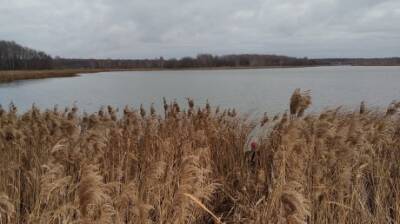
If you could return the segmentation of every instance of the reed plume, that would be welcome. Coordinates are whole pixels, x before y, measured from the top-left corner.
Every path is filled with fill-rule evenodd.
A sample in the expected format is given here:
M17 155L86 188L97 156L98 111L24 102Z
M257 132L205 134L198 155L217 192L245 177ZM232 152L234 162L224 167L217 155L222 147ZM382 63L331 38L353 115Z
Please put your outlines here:
M110 106L100 109L97 113L81 114L77 107L43 110L35 106L25 112L19 112L13 103L7 108L0 108L0 223L116 223L120 224L143 223L195 223L254 223L400 223L400 164L400 119L398 115L399 103L395 101L384 109L372 110L361 102L359 110L349 111L338 107L311 114L305 112L311 104L310 92L296 89L292 95L288 112L268 117L266 113L259 121L251 121L234 109L213 108L208 102L202 107L189 98L186 107L163 99L164 111L163 117L151 106L148 112L142 105L138 108L125 107L122 113ZM248 136L254 126L261 123L268 130L259 137L259 141L251 159L243 150Z

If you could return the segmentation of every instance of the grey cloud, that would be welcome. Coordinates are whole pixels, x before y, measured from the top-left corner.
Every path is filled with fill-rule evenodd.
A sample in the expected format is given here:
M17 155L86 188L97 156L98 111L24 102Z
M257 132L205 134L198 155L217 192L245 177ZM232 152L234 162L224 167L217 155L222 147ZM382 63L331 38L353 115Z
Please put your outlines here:
M170 58L207 52L216 54L235 53L274 53L298 56L321 57L375 57L400 55L400 1L396 0L259 0L246 1L242 0L99 0L95 1L81 0L0 0L0 39L14 40L25 45L46 51L53 55L69 57L136 58L165 56Z

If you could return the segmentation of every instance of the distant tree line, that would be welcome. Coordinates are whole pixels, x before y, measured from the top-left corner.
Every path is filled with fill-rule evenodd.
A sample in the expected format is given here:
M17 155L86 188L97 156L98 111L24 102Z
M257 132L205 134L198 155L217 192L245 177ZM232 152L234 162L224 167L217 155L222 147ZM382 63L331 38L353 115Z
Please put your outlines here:
M324 65L343 65L364 66L399 66L400 64L400 57L391 57L387 58L337 58L317 59L313 59L315 60L317 64Z
M179 59L169 59L167 60L163 58L153 59L127 60L103 59L75 59L55 58L53 64L55 68L88 68L97 69L101 68L124 69L145 69L149 68L166 69L194 68L215 67L252 67L275 66L306 66L317 65L315 61L304 58L298 58L274 55L252 55L248 54L242 55L233 55L215 56L208 54L201 54L194 58L190 57L186 57Z
M52 57L43 52L24 47L12 41L0 41L0 70L13 70L60 69L158 69L181 69L188 68L221 67L276 67L299 66L336 65L400 65L400 58L386 58L364 59L318 59L298 58L278 55L254 54L245 54L216 56L209 54L200 54L195 57L184 57L180 59L165 59L161 57L156 59L79 59Z
M53 61L51 57L44 52L38 51L25 47L19 45L12 41L0 41L0 70L13 70L36 69L49 69L53 67Z

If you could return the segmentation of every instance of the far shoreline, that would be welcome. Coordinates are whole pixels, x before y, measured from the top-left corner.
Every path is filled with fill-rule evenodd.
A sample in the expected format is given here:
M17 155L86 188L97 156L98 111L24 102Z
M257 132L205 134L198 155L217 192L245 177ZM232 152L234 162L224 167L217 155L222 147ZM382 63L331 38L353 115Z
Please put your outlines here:
M81 74L99 73L106 72L126 72L133 71L131 72L140 71L189 71L216 70L235 70L258 69L265 69L298 68L321 67L348 66L352 66L371 67L375 66L384 67L393 67L396 65L389 65L391 66L383 65L311 65L307 66L301 65L303 66L255 66L223 67L208 67L174 68L143 68L121 69L62 69L40 70L14 70L0 71L0 83L7 83L15 81L25 80L40 79L52 78L69 77L75 77Z
M316 66L269 66L247 67L243 66L239 67L212 67L174 68L143 68L121 69L62 69L40 70L14 70L0 71L0 83L7 83L15 81L25 80L40 79L50 78L71 77L79 76L81 74L85 74L107 72L112 72L145 71L180 71L203 70L224 70L247 69L266 69L289 68L312 67L320 67L320 65Z

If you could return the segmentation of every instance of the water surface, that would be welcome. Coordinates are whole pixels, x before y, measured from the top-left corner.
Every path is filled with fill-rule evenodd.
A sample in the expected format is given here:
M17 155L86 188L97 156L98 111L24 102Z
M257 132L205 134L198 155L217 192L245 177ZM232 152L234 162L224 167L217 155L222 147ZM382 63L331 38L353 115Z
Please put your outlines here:
M386 106L393 100L400 99L400 67L363 67L340 66L336 67L321 67L299 68L217 70L154 71L116 72L109 72L93 74L83 74L77 77L43 79L39 80L25 80L0 85L0 104L6 106L13 101L22 112L29 109L33 103L42 108L50 108L57 104L61 107L75 104L84 111L89 112L97 111L103 105L110 105L122 108L126 105L137 107L143 103L147 108L152 102L160 109L163 96L171 100L175 99L179 102L186 103L186 97L191 97L198 103L205 103L207 99L213 106L233 107L242 112L266 112L276 113L287 109L290 96L295 88L309 89L312 91L313 103L311 111L318 111L328 106L344 105L350 109L356 108L361 101L366 101L369 106Z

